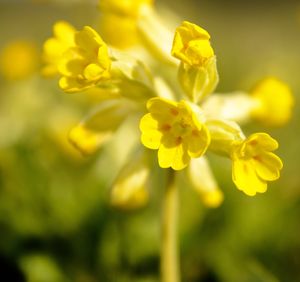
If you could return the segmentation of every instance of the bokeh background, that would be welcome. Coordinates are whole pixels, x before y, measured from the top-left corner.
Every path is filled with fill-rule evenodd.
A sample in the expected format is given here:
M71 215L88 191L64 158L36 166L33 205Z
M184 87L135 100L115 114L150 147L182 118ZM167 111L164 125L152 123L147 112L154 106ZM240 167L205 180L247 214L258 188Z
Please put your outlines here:
M117 169L111 161L113 154L111 149L105 147L94 156L83 158L67 141L67 131L81 119L94 102L80 94L68 95L59 90L56 80L45 80L37 72L23 79L12 79L2 68L0 81L0 277L8 277L5 281L52 282L84 282L105 281L110 282L159 281L159 227L161 188L158 184L152 190L150 203L141 210L126 212L113 209L109 204L109 187ZM244 127L246 134L258 131L267 131L279 141L280 147L278 153L284 161L284 168L280 180L270 185L267 193L251 198L238 191L232 183L230 161L209 154L216 177L226 197L222 206L216 209L208 209L204 207L195 193L183 186L180 192L180 246L183 281L191 282L202 281L255 282L300 281L300 184L299 163L300 119L298 106L300 85L299 73L300 51L300 5L298 1L261 1L157 0L158 11L168 9L177 14L179 21L184 19L192 21L209 30L217 56L220 81L217 92L228 92L239 89L248 91L260 78L271 75L278 77L290 85L296 100L293 117L289 124L281 128L266 129L256 124L250 124ZM99 15L95 1L20 1L1 1L0 3L0 46L2 54L7 44L19 40L25 40L34 44L37 56L36 67L40 64L39 58L43 41L51 36L53 22L64 19L79 28L84 25L97 26ZM14 66L19 61L10 61Z

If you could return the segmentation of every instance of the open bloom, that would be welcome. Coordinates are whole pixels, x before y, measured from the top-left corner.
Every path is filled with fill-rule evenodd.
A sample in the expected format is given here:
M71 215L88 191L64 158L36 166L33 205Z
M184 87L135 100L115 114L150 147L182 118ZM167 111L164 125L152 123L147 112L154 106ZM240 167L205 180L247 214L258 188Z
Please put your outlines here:
M74 27L68 23L63 21L58 21L60 22L55 23L53 27L53 31L54 35L45 42L43 48L43 58L45 65L42 70L42 74L47 77L50 77L58 74L58 63L62 58L66 50L75 45L74 40L75 31L76 31Z
M90 27L86 26L82 30L75 33L74 42L75 40L75 46L68 49L64 54L63 58L59 63L59 71L62 76L59 82L61 88L67 92L72 92L85 89L95 85L100 81L108 79L110 76L110 71L109 73L111 62L108 53L108 48L99 35Z
M274 181L278 179L280 175L280 171L283 167L282 160L272 152L278 148L278 143L266 133L258 133L250 136L247 139L242 141L235 145L231 155L233 166L233 180L237 187L248 195L253 196L257 192L264 193L267 189L267 181Z
M154 149L158 149L158 155L159 165L163 168L171 167L175 170L180 170L187 166L191 157L195 158L203 155L207 149L210 142L210 135L204 123L201 123L201 119L197 116L201 115L193 110L191 106L185 101L175 102L160 98L153 98L148 101L147 106L150 113L145 115L141 120L140 124L140 128L142 132L141 141L147 148Z

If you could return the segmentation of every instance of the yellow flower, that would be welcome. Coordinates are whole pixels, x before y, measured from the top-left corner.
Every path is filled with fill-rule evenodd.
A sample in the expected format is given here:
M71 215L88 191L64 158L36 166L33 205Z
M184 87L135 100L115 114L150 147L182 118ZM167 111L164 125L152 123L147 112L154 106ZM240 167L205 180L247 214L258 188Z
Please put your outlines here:
M191 66L200 67L206 64L206 63L210 58L214 57L214 51L210 44L210 36L208 32L202 28L196 25L186 21L184 21L176 30L172 49L171 54L178 59L187 64Z
M100 0L99 3L100 8L103 12L116 14L121 16L134 18L138 17L140 13L142 8L146 6L150 6L153 4L154 0Z
M138 43L138 38L139 40L136 24L136 20L127 17L123 17L118 15L113 14L105 14L101 16L100 23L100 32L104 40L109 44L117 48L125 49L134 45Z
M283 166L281 159L272 152L278 148L278 142L265 133L257 133L249 136L246 140L238 142L234 148L231 156L233 164L232 178L238 189L243 191L246 194L253 197L257 192L262 193L267 190L267 182L277 180L280 176L280 171Z
M94 86L101 81L104 81L110 78L110 71L111 61L109 57L107 45L103 41L96 31L90 27L86 26L82 30L75 33L75 47L71 47L64 53L59 65L59 71L62 76L59 82L60 87L67 92L76 92Z
M68 23L63 21L59 21L54 24L53 29L54 36L45 42L43 48L43 58L45 65L41 73L45 76L50 77L58 74L58 65L65 51L67 51L70 47L75 46L74 39L75 31L76 31L74 27Z
M202 28L185 20L176 30L171 53L173 56L181 61L178 71L178 79L182 88L191 101L197 103L205 97L213 92L217 85L219 80L216 64L216 58L213 50L210 44L210 36L208 32Z
M124 101L121 99L117 99L115 100L109 100L103 101L95 111L94 111L78 125L73 128L69 134L69 139L72 144L79 150L84 154L88 155L93 153L106 142L110 139L113 133L120 125L128 115L130 112L134 112L134 105L128 101Z
M255 107L252 112L253 117L266 125L271 126L282 126L290 120L294 103L293 97L290 88L286 84L275 78L270 77L263 80L254 88L251 94L257 102Z
M14 41L16 42L11 42L6 45L1 51L0 58L0 70L3 75L6 79L12 80L16 80L25 78L29 76L34 73L37 69L38 63L38 55L36 46L32 42L26 41Z
M147 107L150 113L146 114L141 120L140 125L140 129L142 133L141 141L145 147L152 149L158 149L158 159L160 167L165 168L171 167L175 170L181 170L187 166L191 158L197 158L204 154L210 142L210 136L208 131L201 119L199 112L195 109L186 101L175 102L156 97L149 100L147 104Z

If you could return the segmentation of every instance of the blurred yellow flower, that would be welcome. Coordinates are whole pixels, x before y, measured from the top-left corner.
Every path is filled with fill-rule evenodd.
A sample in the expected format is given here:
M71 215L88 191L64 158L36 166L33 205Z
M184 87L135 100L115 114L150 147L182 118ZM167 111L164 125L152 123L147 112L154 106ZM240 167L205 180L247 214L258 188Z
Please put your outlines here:
M113 46L118 48L123 49L130 47L138 43L139 39L137 32L136 22L133 18L124 17L114 14L103 14L100 20L100 31L101 35L106 42Z
M187 169L187 174L189 182L194 189L198 194L204 204L208 207L215 208L221 205L224 199L224 196L217 183L210 168L209 164L206 158L203 156L199 158L192 159Z
M148 101L147 106L150 113L146 114L141 120L140 124L140 128L142 132L141 141L146 148L154 149L158 149L158 158L160 167L165 168L171 167L175 170L181 170L187 166L191 158L197 158L204 154L208 147L210 142L210 136L206 126L202 123L200 115L189 103L183 100L179 102L175 102L160 98L153 98Z
M233 180L237 187L249 196L254 196L257 192L262 193L267 190L267 182L277 180L280 176L280 171L283 167L282 160L272 152L278 148L278 142L265 133L257 133L251 135L245 140L237 143L234 147L231 156L233 164L232 173Z
M88 155L94 153L102 145L110 139L113 133L127 116L133 109L132 104L129 103L120 99L112 100L103 101L99 107L78 125L71 130L69 134L69 139L72 144L79 150L84 154Z
M74 92L86 89L95 85L100 81L107 80L110 76L110 71L111 61L109 57L107 45L103 41L96 31L90 27L86 26L81 30L75 33L74 42L75 40L75 47L70 48L65 51L62 58L59 63L58 68L59 72L62 76L59 82L60 87L67 92Z
M251 93L254 98L256 102L255 106L252 111L253 117L261 122L266 125L271 126L281 126L285 124L290 120L292 113L292 109L294 104L294 100L290 89L288 85L277 79L272 77L263 80L253 89Z
M185 63L191 66L199 67L204 65L210 58L214 57L214 51L210 44L210 36L208 32L202 28L198 26L187 21L184 21L176 30L172 50L171 52L173 56Z
M39 56L37 48L33 42L22 40L10 42L1 50L0 57L0 69L1 73L6 79L11 80L17 80L26 78L33 74L37 70L39 62Z
M58 74L58 65L65 51L67 51L70 47L75 46L74 39L75 31L76 31L74 27L68 23L63 21L59 21L54 24L53 29L54 37L50 38L44 43L43 50L43 60L45 64L44 68L42 70L42 74L47 77L50 77Z
M149 178L150 174L150 169L143 153L137 153L124 166L119 173L114 182L112 186L111 197L111 204L116 207L124 209L135 209L143 206L147 203L149 198L148 183Z
M100 0L99 3L100 9L106 13L110 13L117 14L124 17L128 17L135 18L139 16L141 12L141 9L146 6L147 7L152 5L154 1L155 0Z

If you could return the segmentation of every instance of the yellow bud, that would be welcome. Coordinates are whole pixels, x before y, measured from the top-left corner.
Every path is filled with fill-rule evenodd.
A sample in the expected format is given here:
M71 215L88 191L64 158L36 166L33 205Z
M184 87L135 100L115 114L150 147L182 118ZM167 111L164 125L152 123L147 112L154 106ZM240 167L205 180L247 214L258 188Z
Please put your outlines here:
M256 102L255 106L252 112L252 116L259 121L268 126L281 126L287 123L290 119L292 114L292 110L294 103L293 96L290 89L288 85L275 78L267 78L263 80L253 89L251 93Z
M224 197L222 191L218 187L218 185L212 173L208 163L205 157L200 157L202 158L192 159L188 168L187 171L188 178L192 186L199 195L204 204L208 207L216 208L216 207L220 206L223 201Z
M14 41L16 42L11 42L6 45L1 51L0 56L0 70L2 74L6 79L11 80L15 80L22 79L26 78L31 75L37 70L38 64L38 52L35 44L29 41Z
M114 100L107 100L102 102L97 109L93 112L84 120L77 126L72 129L69 135L69 139L72 144L84 154L91 154L95 152L101 146L111 138L113 132L117 129L127 116L133 109L133 105L129 102L124 101L120 99Z
M196 25L186 21L184 21L176 30L171 53L175 57L180 60L184 63L190 66L199 67L205 65L208 60L214 56L214 52L210 44L210 36L208 32L202 28Z
M98 132L87 129L84 125L78 125L71 130L69 134L69 141L80 151L84 154L87 155L93 154L101 145L111 137L111 132L103 132L98 133Z

